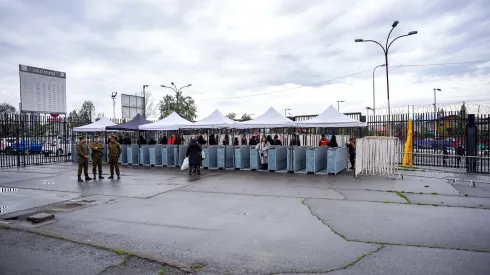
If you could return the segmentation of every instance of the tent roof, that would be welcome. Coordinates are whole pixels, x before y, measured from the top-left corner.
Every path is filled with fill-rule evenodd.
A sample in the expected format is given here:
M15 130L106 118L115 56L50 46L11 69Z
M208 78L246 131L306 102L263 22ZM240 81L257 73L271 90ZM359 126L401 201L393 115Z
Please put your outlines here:
M151 123L151 122L147 120L142 116L138 113L133 119L124 123L118 125L110 126L107 127L107 130L120 130L135 131L139 130L139 126Z
M241 122L235 122L233 127L239 129L262 128L281 128L294 127L294 122L281 114L275 109L272 107L260 116L255 119L247 121Z
M73 128L73 131L78 132L101 132L106 131L106 127L115 125L117 124L113 123L109 118L103 117L101 119L97 121L90 124L78 127Z
M186 126L192 125L192 122L188 121L180 116L175 112L173 112L168 116L156 122L142 125L139 126L139 130L157 131L164 130L177 130L181 128L186 128Z
M205 118L189 125L180 128L193 129L209 129L230 128L234 126L232 125L236 122L222 114L219 110L215 110L215 111Z
M297 122L296 125L299 127L319 127L323 128L332 127L366 127L368 124L361 122L341 113L337 110L331 105L331 106L327 108L324 112L317 116L311 119Z

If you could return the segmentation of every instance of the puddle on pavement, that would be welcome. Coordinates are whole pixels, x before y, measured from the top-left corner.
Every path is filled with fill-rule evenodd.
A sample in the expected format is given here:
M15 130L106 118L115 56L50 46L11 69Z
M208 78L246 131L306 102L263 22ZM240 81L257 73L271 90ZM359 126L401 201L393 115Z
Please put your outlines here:
M42 183L43 184L49 185L54 184L56 183L53 181L43 180Z
M0 214L5 212L8 207L4 206L0 206Z
M7 193L16 192L20 190L18 188L14 188L0 187L0 193Z

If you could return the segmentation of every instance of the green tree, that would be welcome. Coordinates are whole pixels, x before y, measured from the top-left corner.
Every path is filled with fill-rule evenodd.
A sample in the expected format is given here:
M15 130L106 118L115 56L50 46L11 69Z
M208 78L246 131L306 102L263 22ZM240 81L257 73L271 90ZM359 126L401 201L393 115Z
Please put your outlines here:
M17 112L15 107L7 103L0 103L0 115L7 114L15 114Z
M91 122L93 116L95 118L96 113L95 112L95 108L94 104L90 101L86 100L87 101L84 101L78 113L80 120L87 121Z
M244 113L241 117L240 121L248 121L252 119L250 114Z
M233 112L226 115L226 117L230 118L228 119L236 120L236 118L237 114Z
M182 117L190 121L194 121L197 117L197 108L193 99L188 96L183 96L181 92L178 96L169 95L165 95L162 100L159 101L158 108L160 115L159 119L169 116L173 111L177 113Z

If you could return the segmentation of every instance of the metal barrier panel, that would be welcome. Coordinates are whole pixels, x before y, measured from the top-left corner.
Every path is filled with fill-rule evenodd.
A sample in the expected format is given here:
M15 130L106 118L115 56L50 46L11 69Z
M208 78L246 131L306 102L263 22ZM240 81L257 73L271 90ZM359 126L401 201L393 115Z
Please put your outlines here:
M149 162L150 166L155 166L156 158L155 149L154 145L151 145L149 148Z
M237 146L239 147L235 147L235 166L233 166L237 169L245 169L250 168L250 147L248 146Z
M203 169L204 168L209 168L209 150L207 145L203 145L202 148L205 155L205 157L202 162Z
M124 165L127 165L128 163L127 151L128 145L121 145L122 151L121 155L120 156L120 163Z
M348 148L346 147L341 147L337 148L328 148L327 151L327 173L332 174L337 174L341 172L342 171L347 169L348 161Z
M149 150L153 149L154 159L152 165L157 166L162 166L162 145L158 144L156 145L155 145ZM150 153L150 158L151 156L151 151ZM151 158L150 161L151 163Z
M214 145L210 145L209 147L208 145L208 151L206 157L208 160L208 168L211 169L218 169L218 146Z
M109 154L108 145L104 145L103 154L103 160L102 158L103 163L108 163L109 158Z
M220 169L224 169L233 167L233 146L229 146L219 145L217 151L217 160L218 168Z
M176 166L180 167L182 164L186 156L188 145L179 145L178 148L178 165Z
M260 160L258 152L257 148L256 150L254 145L253 147L250 147L250 169L253 170L259 170L260 164Z
M292 161L292 171L296 173L306 173L306 152L308 147L293 147L292 150L293 154ZM292 158L288 158L289 161Z
M170 167L174 167L176 166L175 157L176 145L167 145L166 148L167 153L166 151L167 159L167 166Z
M167 166L168 166L167 148L167 145L161 145L161 158L162 166L166 167Z
M268 151L268 169L271 171L276 171L285 170L287 167L287 147L281 146L271 146Z
M324 147L311 147L313 148L308 148L306 152L306 172L309 173L316 173L326 168L327 166L327 149Z
M131 147L128 147L128 164L132 164L137 165L139 164L139 152L140 154L139 146L136 144L132 144ZM131 160L129 157L129 153L131 150Z
M140 150L140 160L139 164L142 165L149 166L150 164L150 155L149 151L150 147L149 145L141 145Z

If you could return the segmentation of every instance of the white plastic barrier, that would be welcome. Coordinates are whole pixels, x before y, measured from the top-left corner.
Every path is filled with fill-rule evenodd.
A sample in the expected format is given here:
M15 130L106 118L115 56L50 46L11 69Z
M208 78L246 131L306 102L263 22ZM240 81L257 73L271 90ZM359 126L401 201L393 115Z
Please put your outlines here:
M398 164L397 154L396 152L400 145L399 137L385 137L377 136L375 137L366 137L357 139L356 144L356 154L355 175L395 175L395 170Z

